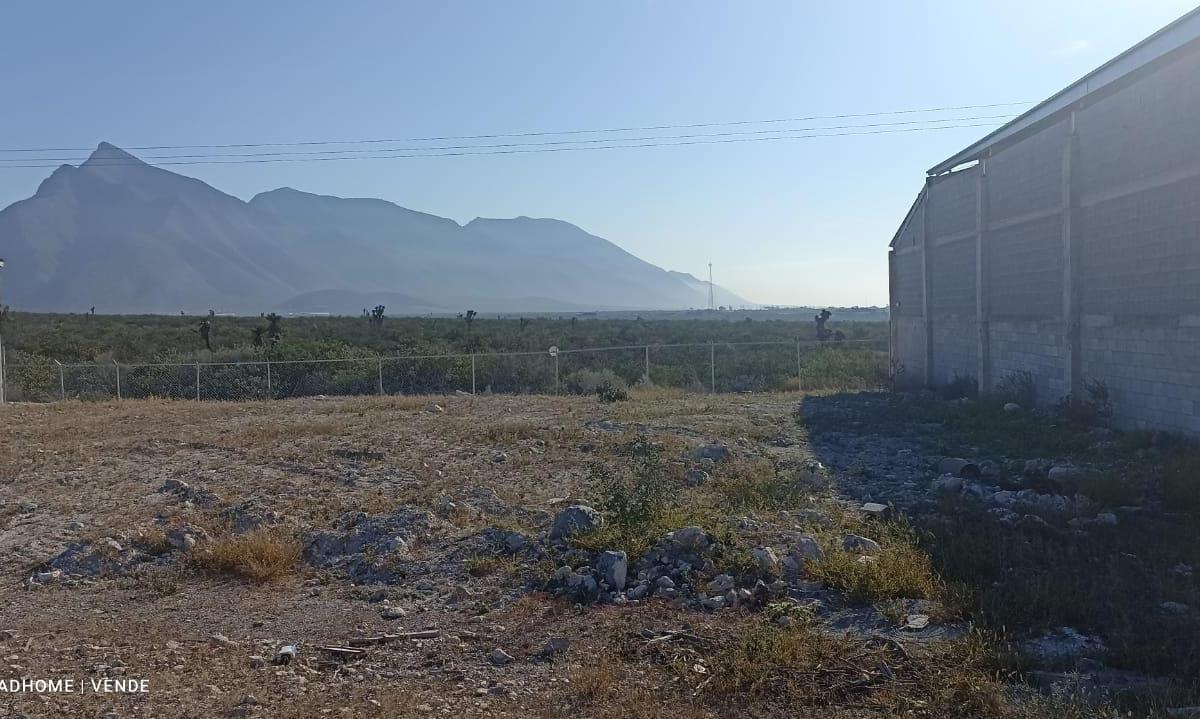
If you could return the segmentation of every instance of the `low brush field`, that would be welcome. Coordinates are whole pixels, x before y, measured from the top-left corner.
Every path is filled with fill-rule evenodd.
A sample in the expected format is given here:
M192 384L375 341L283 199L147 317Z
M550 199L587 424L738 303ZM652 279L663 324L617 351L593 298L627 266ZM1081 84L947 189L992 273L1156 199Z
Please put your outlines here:
M1026 458L966 432L991 409L880 394L701 394L633 388L626 398L520 396L359 397L238 403L143 401L0 406L0 681L73 679L75 693L0 692L0 715L33 717L782 717L1070 717L1150 714L1196 704L1196 607L1200 605L1195 538L1176 533L1196 516L1162 509L1159 489L1141 483L1116 491L1070 517L1012 505L1000 514L986 478L947 488L936 468L940 457L970 448L995 459L1005 476L1022 474ZM1096 458L1095 441L1112 443L1112 460L1186 470L1190 449L1154 449L1136 437L1081 440L1060 426L1038 436L1053 461ZM1044 420L994 411L1007 439ZM146 693L97 692L105 680L146 680ZM1104 595L1135 586L1137 602ZM1152 546L1162 556L1125 557Z

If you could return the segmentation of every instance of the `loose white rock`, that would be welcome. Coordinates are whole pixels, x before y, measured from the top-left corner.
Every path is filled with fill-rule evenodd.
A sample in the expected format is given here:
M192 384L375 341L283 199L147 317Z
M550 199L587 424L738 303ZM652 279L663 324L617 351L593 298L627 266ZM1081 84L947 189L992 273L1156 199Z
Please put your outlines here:
M878 554L881 550L879 543L874 540L854 534L849 534L844 537L842 546L845 551L855 552L860 554L871 555Z

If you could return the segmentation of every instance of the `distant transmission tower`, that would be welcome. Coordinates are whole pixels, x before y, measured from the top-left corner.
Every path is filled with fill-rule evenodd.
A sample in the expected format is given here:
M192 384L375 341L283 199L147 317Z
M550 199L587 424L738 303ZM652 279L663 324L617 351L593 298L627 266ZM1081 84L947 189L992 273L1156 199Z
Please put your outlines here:
M708 263L709 274L708 283L708 309L711 310L715 309L714 302L714 298L712 274L712 263Z

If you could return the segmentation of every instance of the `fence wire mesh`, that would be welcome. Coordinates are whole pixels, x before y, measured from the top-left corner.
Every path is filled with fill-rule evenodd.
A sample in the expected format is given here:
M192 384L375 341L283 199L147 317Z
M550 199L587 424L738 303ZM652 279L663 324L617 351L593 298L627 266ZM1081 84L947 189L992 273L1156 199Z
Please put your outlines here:
M821 343L813 341L725 342L638 345L525 352L358 357L303 360L121 364L115 363L61 364L57 362L6 364L2 387L8 401L47 402L62 400L102 401L128 399L163 398L208 401L244 401L317 396L478 393L515 394L592 394L602 387L648 385L700 392L751 392L844 387L862 383L864 377L877 377L885 362L886 339Z

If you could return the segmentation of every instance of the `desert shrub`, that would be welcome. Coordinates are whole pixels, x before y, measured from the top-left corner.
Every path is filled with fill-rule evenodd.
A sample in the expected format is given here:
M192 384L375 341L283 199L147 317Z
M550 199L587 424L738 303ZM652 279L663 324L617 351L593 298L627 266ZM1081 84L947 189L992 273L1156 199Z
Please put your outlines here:
M607 523L632 526L646 523L675 505L681 488L666 472L660 461L649 459L641 462L633 476L624 476L602 466L592 467L592 479L597 497L596 507L603 512Z
M1025 408L1031 408L1036 406L1036 381L1032 372L1022 370L1006 372L996 384L994 395L997 400L1003 403L1013 402Z
M628 390L627 382L610 369L605 368L600 370L586 369L581 369L571 375L567 380L566 385L569 391L579 394L597 394L605 389L613 389Z
M604 386L597 390L597 395L600 401L606 403L613 403L629 400L628 392L624 389L612 386Z
M713 515L699 510L681 507L678 501L681 491L680 480L671 476L661 461L649 457L641 461L633 475L618 474L605 467L597 466L592 469L593 505L603 513L606 523L597 531L573 538L575 546L593 551L622 550L632 559L643 555L665 534L685 526L700 525L713 532L719 524Z
M192 555L192 562L196 568L210 573L231 575L256 583L268 583L293 573L302 555L302 544L293 536L276 530L259 530L240 535L228 535L217 538L206 544L204 549Z
M634 524L607 523L596 531L585 535L577 535L571 539L573 546L590 551L620 550L625 552L631 561L643 556L666 534L683 527L695 525L709 529L717 524L715 518L705 513L684 509L670 509L649 517L644 521Z
M18 350L8 353L6 368L7 393L9 401L46 401L60 398L60 377L58 367L50 360L43 357Z

